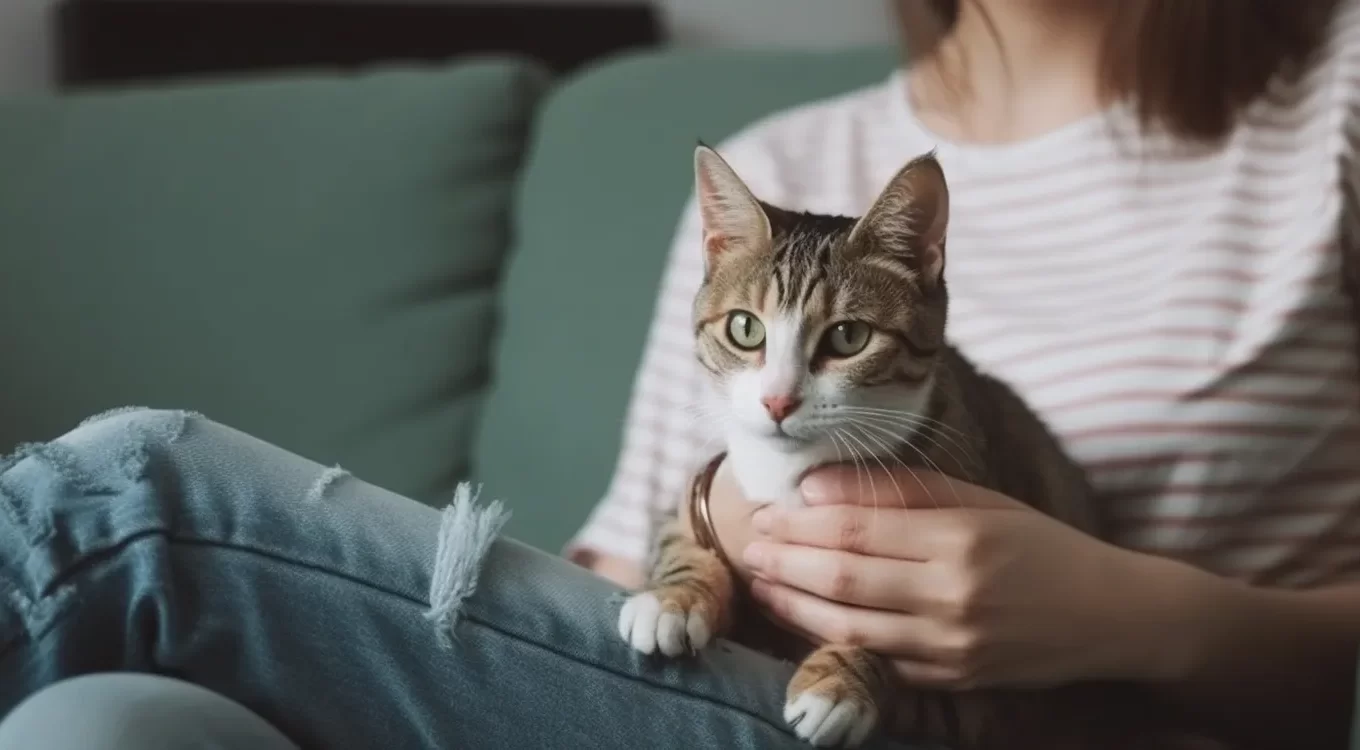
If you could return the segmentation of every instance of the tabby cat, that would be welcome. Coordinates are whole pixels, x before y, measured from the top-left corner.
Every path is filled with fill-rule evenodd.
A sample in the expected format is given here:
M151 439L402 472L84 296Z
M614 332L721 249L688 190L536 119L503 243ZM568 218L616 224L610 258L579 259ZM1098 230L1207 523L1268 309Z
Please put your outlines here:
M747 496L798 504L797 484L810 469L858 455L935 470L999 491L1092 534L1099 533L1088 481L1037 416L1007 386L979 372L945 340L947 294L943 274L950 199L944 173L933 152L910 161L890 181L861 218L790 212L758 200L718 153L701 144L695 152L696 195L703 225L704 278L693 307L697 357L710 376L721 409L727 462ZM1071 690L1010 694L907 694L884 659L857 646L802 644L778 654L801 662L787 689L785 718L798 736L818 746L856 747L884 724L896 735L924 736L971 748L1114 747L1115 721ZM697 543L683 512L657 530L648 584L626 601L620 613L619 632L637 650L675 656L702 648L718 635L730 635L747 645L777 654L777 642L790 639L750 609L722 557ZM1127 723L1133 703L1120 698Z

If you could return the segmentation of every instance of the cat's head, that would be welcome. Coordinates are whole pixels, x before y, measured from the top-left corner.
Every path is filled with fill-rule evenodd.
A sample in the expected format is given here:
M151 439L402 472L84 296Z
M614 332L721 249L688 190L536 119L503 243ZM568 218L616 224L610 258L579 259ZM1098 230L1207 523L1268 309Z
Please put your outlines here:
M714 381L717 412L725 433L792 453L816 445L846 449L846 455L890 452L914 433L930 399L935 361L943 344L947 299L943 276L949 201L944 172L932 153L914 159L896 174L861 218L790 212L760 201L717 153L702 144L695 152L696 197L703 223L704 280L694 303L697 356Z

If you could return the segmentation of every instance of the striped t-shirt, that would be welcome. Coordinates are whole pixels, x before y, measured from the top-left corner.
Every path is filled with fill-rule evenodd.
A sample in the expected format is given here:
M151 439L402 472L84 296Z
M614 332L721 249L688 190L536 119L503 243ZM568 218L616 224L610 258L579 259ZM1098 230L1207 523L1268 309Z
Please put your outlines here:
M1131 111L1120 106L1024 143L995 146L952 143L914 118L901 71L877 85L774 115L748 128L719 148L760 198L788 208L859 216L898 167L915 155L936 148L949 180L952 205L946 271L951 297L948 336L979 367L1005 380L1043 416L1094 481L1116 544L1180 558L1229 576L1279 585L1309 585L1360 574L1360 376L1357 366L1357 329L1345 280L1356 208L1347 197L1358 176L1352 164L1360 122L1360 3L1344 3L1318 67L1296 84L1277 86L1249 110L1225 146L1207 148L1137 131ZM693 416L706 377L695 359L689 311L702 271L699 219L691 199L675 236L626 422L624 443L610 489L572 545L641 560L650 516L680 500L692 472L722 446Z

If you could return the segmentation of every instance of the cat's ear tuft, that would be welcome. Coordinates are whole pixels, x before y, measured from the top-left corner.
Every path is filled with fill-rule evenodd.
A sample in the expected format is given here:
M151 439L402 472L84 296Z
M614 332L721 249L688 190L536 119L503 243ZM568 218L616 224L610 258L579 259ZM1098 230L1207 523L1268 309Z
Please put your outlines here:
M930 285L937 283L943 274L945 259L945 244L949 215L949 192L943 169L932 150L910 161L893 176L870 208L852 230L851 242L861 245L867 242L877 251L889 253L903 258Z
M703 241L706 264L711 267L713 263L734 250L743 248L752 249L768 244L772 235L769 219L759 202L727 162L712 149L700 143L694 152L695 192L703 226Z

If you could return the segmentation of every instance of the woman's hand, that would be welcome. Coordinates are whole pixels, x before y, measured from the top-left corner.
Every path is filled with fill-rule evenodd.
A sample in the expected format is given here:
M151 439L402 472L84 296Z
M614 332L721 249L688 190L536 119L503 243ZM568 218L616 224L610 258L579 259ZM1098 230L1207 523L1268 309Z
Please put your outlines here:
M1161 679L1181 669L1185 651L1165 627L1194 602L1206 574L1180 564L1112 547L1002 495L939 474L897 475L895 485L882 475L875 476L876 493L853 471L834 466L810 476L803 486L808 507L796 509L762 508L751 521L762 537L746 547L740 559L757 575L752 591L777 619L814 640L857 644L890 657L902 675L913 684L950 688L1042 686L1086 679Z

